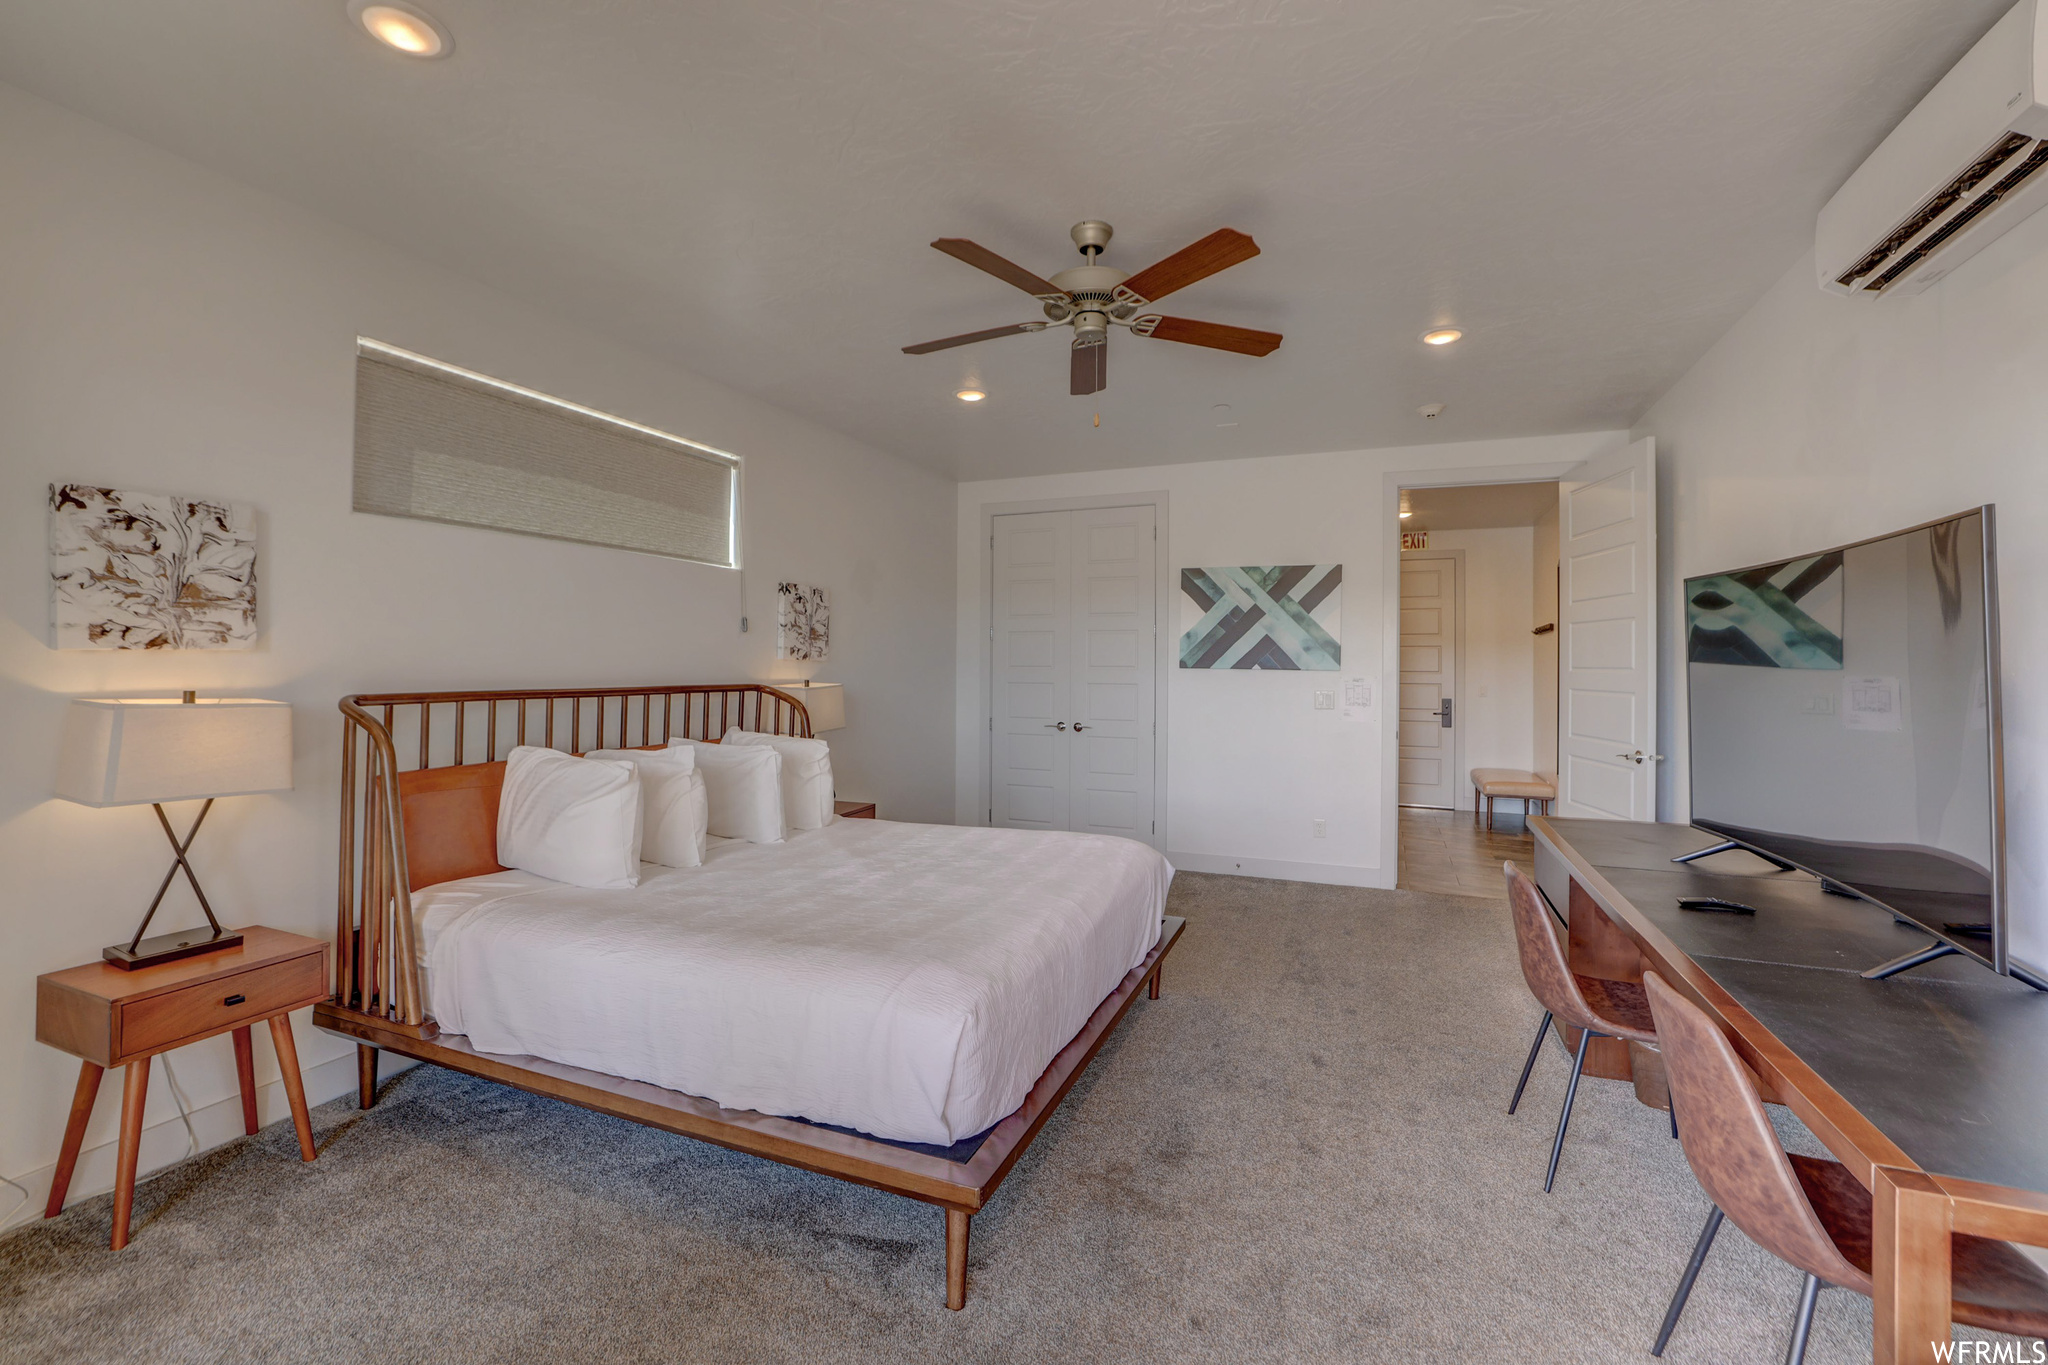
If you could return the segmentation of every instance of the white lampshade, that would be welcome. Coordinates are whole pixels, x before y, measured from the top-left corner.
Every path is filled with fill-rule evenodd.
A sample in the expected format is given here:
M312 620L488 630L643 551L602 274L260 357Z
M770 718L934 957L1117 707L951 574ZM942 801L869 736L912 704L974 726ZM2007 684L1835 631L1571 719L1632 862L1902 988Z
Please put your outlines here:
M804 703L814 734L845 727L845 708L843 685L835 683L806 682L790 690Z
M57 796L98 807L239 795L291 789L291 707L285 702L225 697L186 703L171 699L74 700L67 714L60 744Z

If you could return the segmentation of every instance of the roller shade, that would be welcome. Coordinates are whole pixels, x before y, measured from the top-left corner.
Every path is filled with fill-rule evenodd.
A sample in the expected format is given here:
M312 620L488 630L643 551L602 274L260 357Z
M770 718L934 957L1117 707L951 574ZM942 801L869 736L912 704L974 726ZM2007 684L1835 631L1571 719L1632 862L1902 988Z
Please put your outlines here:
M619 418L365 339L358 339L353 506L357 511L450 523L618 548L726 567L737 565L735 537L738 460L734 456Z

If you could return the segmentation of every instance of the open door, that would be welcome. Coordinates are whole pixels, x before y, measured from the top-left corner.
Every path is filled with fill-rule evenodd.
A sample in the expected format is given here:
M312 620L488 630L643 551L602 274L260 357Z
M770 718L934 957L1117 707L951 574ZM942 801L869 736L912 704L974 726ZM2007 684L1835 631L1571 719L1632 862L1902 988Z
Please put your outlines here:
M1560 598L1559 815L1645 821L1655 820L1655 713L1655 468L1653 439L1647 438L1584 462L1560 481Z

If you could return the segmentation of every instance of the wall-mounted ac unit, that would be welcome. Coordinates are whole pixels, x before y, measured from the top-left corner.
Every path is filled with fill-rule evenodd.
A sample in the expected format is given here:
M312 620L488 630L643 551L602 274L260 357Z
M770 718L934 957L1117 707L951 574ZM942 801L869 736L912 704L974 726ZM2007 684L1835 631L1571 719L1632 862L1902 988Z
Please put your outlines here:
M1821 211L1816 225L1816 260L1822 289L1866 299L1919 293L2048 202L2048 35L2048 0L2022 0L1987 33L1865 161Z

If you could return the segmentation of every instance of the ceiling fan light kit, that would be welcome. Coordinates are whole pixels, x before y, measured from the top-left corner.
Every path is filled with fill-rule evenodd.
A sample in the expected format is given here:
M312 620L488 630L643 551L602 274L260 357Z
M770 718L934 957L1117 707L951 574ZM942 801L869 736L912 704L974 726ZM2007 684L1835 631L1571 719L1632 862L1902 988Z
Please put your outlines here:
M1145 311L1156 300L1260 254L1251 236L1225 227L1133 276L1099 262L1113 234L1112 225L1095 219L1075 224L1069 233L1087 263L1043 279L967 239L940 238L930 245L1039 299L1046 320L1014 324L903 347L905 354L919 355L1010 335L1062 327L1071 328L1070 394L1083 397L1106 389L1106 353L1109 328L1122 325L1134 335L1256 356L1268 355L1282 343L1281 334L1161 315Z

